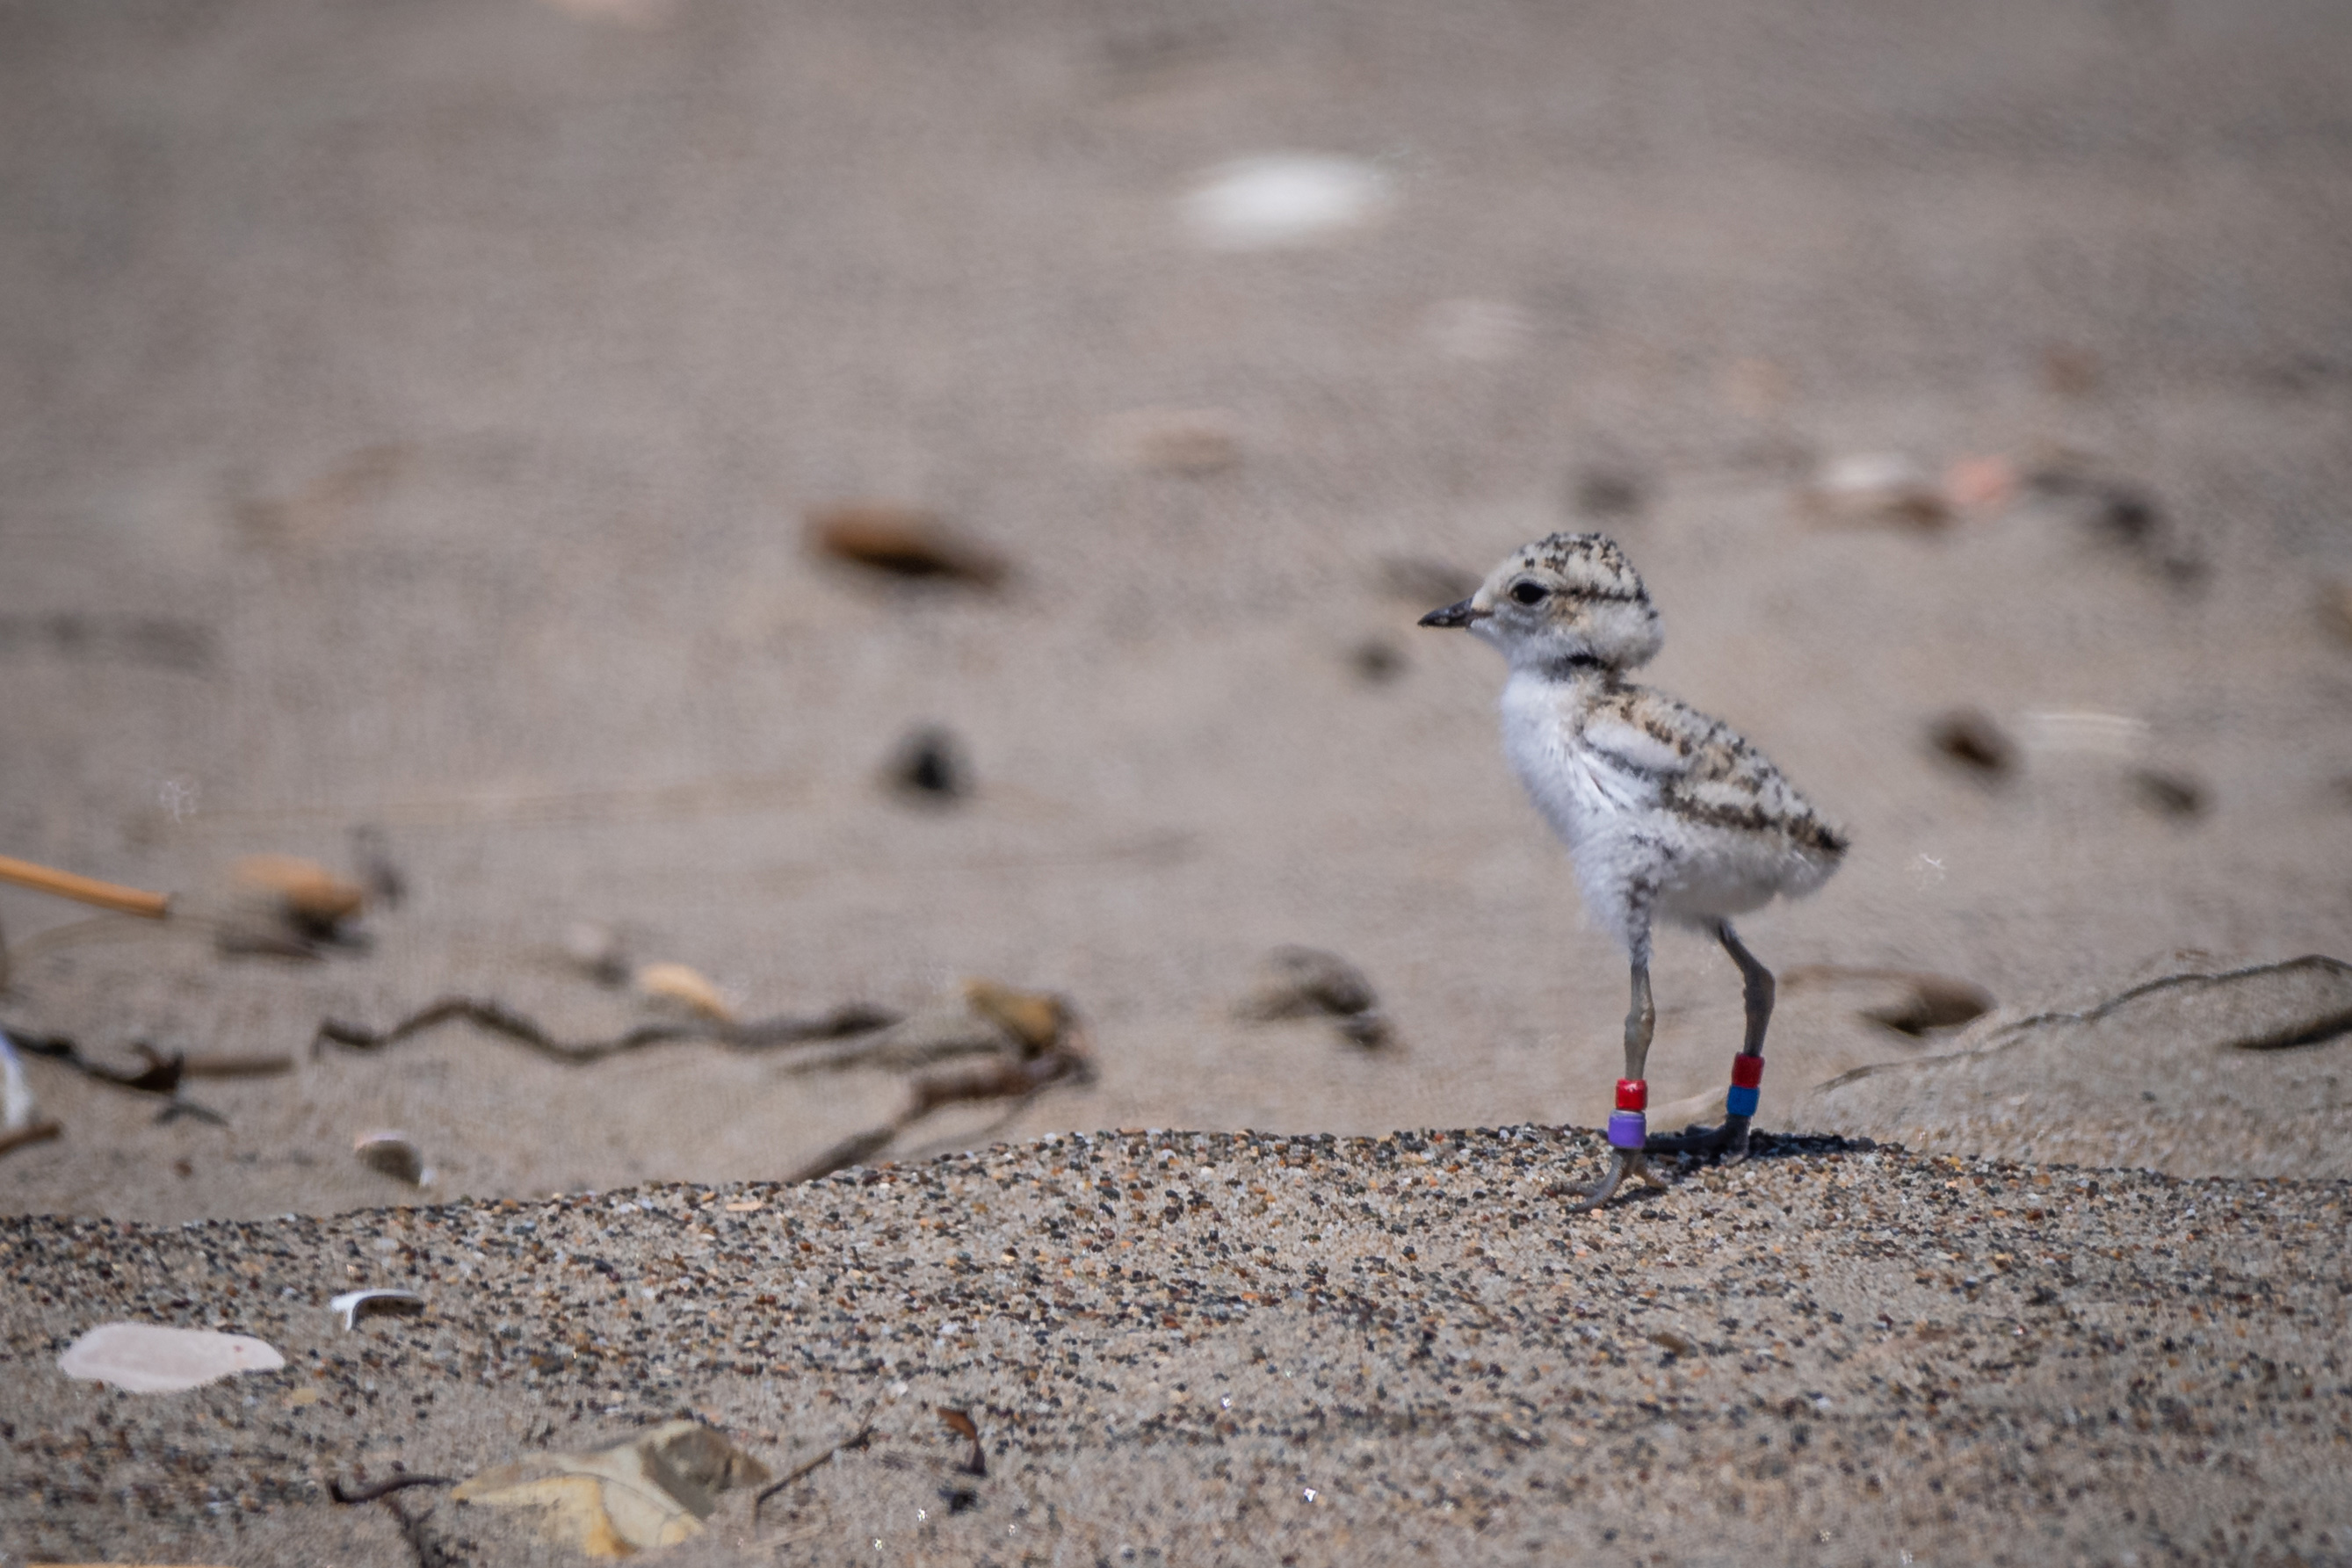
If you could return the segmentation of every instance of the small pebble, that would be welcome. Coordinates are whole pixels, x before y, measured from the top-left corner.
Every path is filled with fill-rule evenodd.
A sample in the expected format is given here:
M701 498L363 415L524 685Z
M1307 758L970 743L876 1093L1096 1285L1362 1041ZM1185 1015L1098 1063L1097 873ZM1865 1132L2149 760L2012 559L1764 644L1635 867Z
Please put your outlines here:
M2202 815L2210 802L2207 790L2196 779L2176 771L2144 768L2132 770L2130 778L2134 792L2142 804L2161 814L2183 819Z
M970 771L956 737L942 726L924 726L910 733L901 743L884 773L888 782L909 797L937 805L961 800L971 792Z
M1369 685L1385 685L1400 677L1406 669L1406 656L1395 644L1385 639L1372 638L1358 643L1349 655L1349 662L1355 674Z
M1977 710L1964 709L1949 712L1930 723L1928 742L1938 755L1984 778L1998 778L2012 771L2017 762L2017 747L1990 717Z

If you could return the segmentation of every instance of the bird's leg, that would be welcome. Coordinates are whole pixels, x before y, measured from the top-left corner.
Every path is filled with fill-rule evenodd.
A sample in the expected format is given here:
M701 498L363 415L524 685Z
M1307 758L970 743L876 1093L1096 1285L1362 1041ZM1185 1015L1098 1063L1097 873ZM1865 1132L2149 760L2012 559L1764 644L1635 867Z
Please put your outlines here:
M1625 1107L1625 1083L1641 1084L1655 1021L1645 951L1633 963L1631 1004L1623 1027L1625 1074L1619 1091L1620 1110L1611 1120L1612 1166L1602 1181L1569 1212L1587 1212L1606 1204L1628 1176L1636 1176L1653 1186L1664 1186L1663 1179L1648 1168L1645 1149L1645 1131L1640 1107ZM1630 1128L1624 1123L1629 1113L1633 1119Z
M1734 1060L1733 1083L1727 1096L1727 1118L1718 1128L1695 1128L1649 1140L1650 1151L1712 1156L1732 1164L1745 1158L1763 1064L1762 1049L1777 990L1773 976L1740 942L1728 921L1716 926L1717 939L1742 972L1747 1027L1742 1048Z

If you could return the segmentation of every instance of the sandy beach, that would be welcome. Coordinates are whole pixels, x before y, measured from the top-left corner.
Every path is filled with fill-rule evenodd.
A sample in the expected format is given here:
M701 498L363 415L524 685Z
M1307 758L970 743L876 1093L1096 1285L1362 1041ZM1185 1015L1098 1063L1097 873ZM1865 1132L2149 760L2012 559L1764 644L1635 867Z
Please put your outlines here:
M96 8L37 0L0 16L0 854L172 896L160 923L0 884L0 1022L22 1057L0 1176L8 1257L0 1563L572 1562L521 1516L423 1485L344 1506L330 1491L585 1450L692 1419L776 1479L866 1434L751 1513L749 1483L711 1492L676 1562L2352 1562L2345 1239L2352 1109L2352 25L2318 4L1574 9L1395 4L761 7L724 0ZM1757 1159L1575 1219L1619 1067L1627 971L1498 754L1492 653L1412 623L1524 540L1566 528L1619 538L1665 618L1652 681L1750 735L1854 841L1827 888L1741 923L1781 982ZM1738 976L1709 942L1669 932L1654 961L1660 1122L1714 1114L1741 1023ZM79 1335L114 1319L253 1334L288 1364L179 1394L126 1394L58 1370ZM301 858L359 904L305 929L261 856ZM341 1326L328 1301L375 1283L418 1290L424 1312ZM1301 988L1297 947L1354 987Z

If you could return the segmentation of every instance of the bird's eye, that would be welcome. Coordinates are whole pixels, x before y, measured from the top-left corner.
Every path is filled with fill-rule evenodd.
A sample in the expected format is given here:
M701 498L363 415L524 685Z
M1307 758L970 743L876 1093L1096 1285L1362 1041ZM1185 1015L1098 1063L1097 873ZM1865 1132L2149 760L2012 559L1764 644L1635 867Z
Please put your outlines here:
M1531 580L1522 580L1510 587L1509 595L1517 603L1525 606L1533 606L1541 602L1550 595L1548 589Z

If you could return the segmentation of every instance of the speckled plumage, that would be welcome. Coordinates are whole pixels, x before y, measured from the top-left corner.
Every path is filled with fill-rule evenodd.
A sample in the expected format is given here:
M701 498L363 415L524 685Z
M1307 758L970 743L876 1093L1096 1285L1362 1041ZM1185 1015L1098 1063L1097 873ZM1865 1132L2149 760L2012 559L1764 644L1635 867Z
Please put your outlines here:
M1745 1054L1759 1059L1775 989L1769 974L1739 942L1729 918L1818 888L1836 870L1848 842L1759 750L1731 728L1664 694L1629 683L1625 674L1652 659L1664 643L1661 622L1645 588L1620 547L1601 535L1559 533L1534 542L1505 559L1470 598L1424 616L1423 625L1465 628L1504 652L1511 666L1501 701L1504 750L1530 796L1570 852L1582 895L1594 916L1625 946L1633 965L1633 1006L1626 1023L1627 1079L1641 1080L1654 1019L1647 977L1654 925L1663 919L1711 932L1741 968L1748 1009ZM1746 1146L1748 1118L1728 1114L1723 1128L1662 1147L1738 1155ZM1587 1207L1604 1202L1625 1175L1646 1172L1638 1146L1622 1158Z
M1532 799L1571 852L1581 891L1595 917L1645 963L1652 921L1661 918L1700 926L1817 889L1836 868L1848 842L1756 747L1728 727L1664 694L1629 683L1624 673L1654 656L1664 639L1655 608L1621 548L1599 534L1555 534L1517 551L1464 603L1444 612L1505 653L1512 666L1501 702L1505 752ZM1519 602L1530 585L1543 591L1537 603Z

